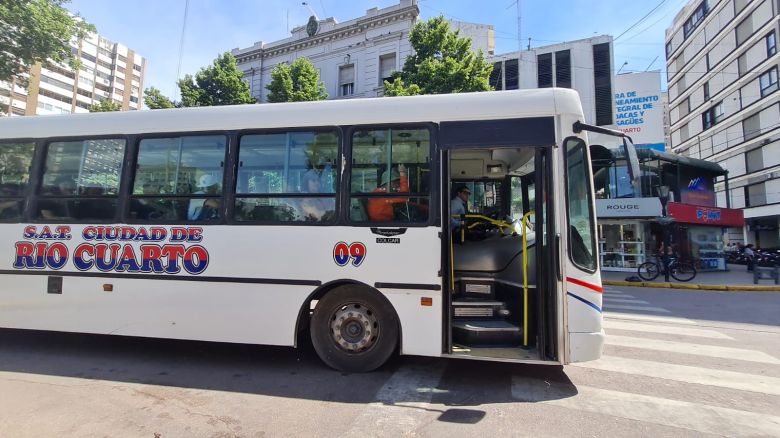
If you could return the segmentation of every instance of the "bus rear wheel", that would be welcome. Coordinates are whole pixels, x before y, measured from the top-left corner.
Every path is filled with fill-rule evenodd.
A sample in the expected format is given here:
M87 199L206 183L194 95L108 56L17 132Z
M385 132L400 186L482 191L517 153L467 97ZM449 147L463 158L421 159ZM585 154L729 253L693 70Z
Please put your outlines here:
M318 302L312 317L310 330L313 346L322 360L331 367L341 371L354 372L365 372L374 370L384 364L394 351L398 340L398 319L394 310L388 300L377 292L364 286L351 285L340 287L328 293Z

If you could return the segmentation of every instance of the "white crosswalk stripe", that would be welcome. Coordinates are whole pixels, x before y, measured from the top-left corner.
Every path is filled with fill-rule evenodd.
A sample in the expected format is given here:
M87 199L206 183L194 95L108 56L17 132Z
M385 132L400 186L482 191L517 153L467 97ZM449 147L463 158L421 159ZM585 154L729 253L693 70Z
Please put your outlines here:
M383 436L408 436L414 432L424 420L426 415L426 408L429 404L441 379L444 369L444 363L439 361L433 364L409 365L401 368L386 382L376 395L376 402L369 404L354 421L351 428L343 435L349 437L357 437L376 436L378 432Z
M780 364L779 360L765 353L759 351L728 347L705 345L672 341L650 339L624 336L610 335L605 338L605 344L619 346L645 349L675 353L721 358L734 359L753 362L772 364Z
M666 313L670 313L669 310L663 308L650 306L644 306L626 305L618 304L610 305L608 301L605 307L608 309L622 310L641 311L647 312Z
M780 436L780 417L744 411L662 398L603 389L582 385L573 386L556 383L549 383L542 380L515 376L512 382L512 396L517 400L547 404L577 410L639 421L723 436Z
M616 320L605 318L602 324L603 328L608 329L622 330L649 333L668 334L684 336L705 338L712 339L721 339L730 340L734 338L714 330L685 327L678 327L666 325L642 323L638 323L630 321Z
M669 324L695 325L699 324L696 321L681 317L665 316L654 316L637 314L620 312L605 310L603 315L605 319L614 319L625 320L644 321L657 322Z
M625 358L614 356L602 356L600 360L573 364L572 366L651 377L688 383L720 387L754 392L771 395L780 395L780 378L698 367L657 362Z
M638 299L613 298L609 297L605 297L604 301L605 301L606 304L614 303L629 304L645 305L649 305L650 304L646 301Z

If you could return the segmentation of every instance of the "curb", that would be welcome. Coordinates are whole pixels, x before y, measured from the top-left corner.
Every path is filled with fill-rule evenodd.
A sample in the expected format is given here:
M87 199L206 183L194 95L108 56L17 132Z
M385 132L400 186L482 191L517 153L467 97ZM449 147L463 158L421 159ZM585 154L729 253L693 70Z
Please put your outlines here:
M636 282L609 280L603 280L602 285L634 287L643 287L686 290L719 291L736 292L780 292L780 285L765 286L759 285L718 285L700 284L678 283L656 282Z

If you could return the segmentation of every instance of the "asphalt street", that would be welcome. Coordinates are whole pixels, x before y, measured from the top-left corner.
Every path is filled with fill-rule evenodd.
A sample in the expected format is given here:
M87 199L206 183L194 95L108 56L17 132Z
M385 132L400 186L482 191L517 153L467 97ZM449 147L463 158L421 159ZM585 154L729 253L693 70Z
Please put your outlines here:
M604 294L604 322L608 335L602 360L559 367L413 357L396 358L375 373L346 375L324 367L312 350L70 334L0 330L0 437L68 436L157 437L395 436L655 436L780 436L780 294L688 291L660 289L607 287Z

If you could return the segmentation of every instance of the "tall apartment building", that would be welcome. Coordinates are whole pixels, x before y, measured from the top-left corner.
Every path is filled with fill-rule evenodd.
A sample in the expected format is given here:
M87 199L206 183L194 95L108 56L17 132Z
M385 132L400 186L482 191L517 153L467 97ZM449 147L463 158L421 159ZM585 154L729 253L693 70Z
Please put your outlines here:
M718 163L729 172L727 183L722 177L715 184L718 206L744 209L746 226L742 233L731 229L730 236L742 234L746 243L756 243L763 247L780 247L780 93L778 89L778 65L780 61L777 46L780 0L690 0L675 18L671 27L666 30L666 45L671 133L670 140L673 151L687 157L699 158Z
M384 88L383 83L392 73L401 69L405 60L413 51L408 38L410 30L419 18L419 9L416 0L399 0L398 4L382 9L374 8L367 10L363 16L339 24L334 18L319 19L313 15L307 24L293 28L289 38L269 43L259 42L248 48L232 49L232 54L237 58L238 68L244 71L253 96L260 102L267 102L268 91L265 87L271 82L271 73L276 65L291 62L300 57L307 57L319 71L330 99L373 97L382 96ZM491 54L495 46L494 26L451 21L451 28L472 39L472 49L482 49L485 55Z
M579 92L587 122L599 125L614 125L614 107L613 37L601 36L487 57L495 65L489 83L497 90L509 90L554 87L571 88Z
M14 84L0 82L0 109L8 116L56 114L87 113L90 105L110 98L121 106L122 110L137 110L141 108L143 83L147 63L146 59L120 43L113 42L97 34L91 34L85 39L73 41L71 49L80 62L80 67L77 73L66 63L50 63L34 65L31 69L27 88Z

